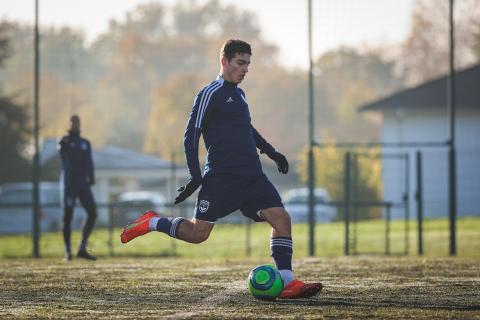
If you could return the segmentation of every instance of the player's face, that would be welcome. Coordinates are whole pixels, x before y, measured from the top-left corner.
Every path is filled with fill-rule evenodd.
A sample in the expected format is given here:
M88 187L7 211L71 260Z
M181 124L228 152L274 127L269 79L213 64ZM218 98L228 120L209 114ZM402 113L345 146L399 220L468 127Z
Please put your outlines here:
M229 61L224 56L222 59L223 73L224 79L230 82L237 84L241 83L245 77L249 67L250 63L251 55L246 53L235 53L234 57Z
M71 121L71 126L70 130L73 132L79 132L80 130L80 119L78 118L72 118Z

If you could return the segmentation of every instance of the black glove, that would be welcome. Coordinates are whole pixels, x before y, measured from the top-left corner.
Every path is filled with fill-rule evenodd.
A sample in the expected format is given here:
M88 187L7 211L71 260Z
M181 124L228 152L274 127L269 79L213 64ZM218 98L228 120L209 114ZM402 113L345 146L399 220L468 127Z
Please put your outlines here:
M69 141L69 140L68 136L65 136L59 141L58 145L62 148L66 147L68 145Z
M183 201L189 197L201 184L201 182L197 180L190 179L186 185L182 186L177 189L180 193L178 195L175 199L174 204L177 204Z
M283 154L280 153L275 151L274 153L268 154L267 154L277 165L279 173L280 172L284 174L285 174L288 172L289 166L288 162L286 158Z

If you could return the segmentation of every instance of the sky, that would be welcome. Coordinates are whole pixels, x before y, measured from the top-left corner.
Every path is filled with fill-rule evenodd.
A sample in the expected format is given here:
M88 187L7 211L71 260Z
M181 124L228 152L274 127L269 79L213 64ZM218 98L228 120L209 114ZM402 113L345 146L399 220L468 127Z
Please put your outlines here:
M410 15L414 0L312 0L313 34L313 55L317 56L326 51L342 45L357 46L374 46L381 43L398 43L406 36L410 25ZM306 68L308 64L308 53L307 30L308 26L307 7L307 0L218 0L224 4L233 4L240 8L254 12L257 16L263 39L280 47L280 63L287 67L297 67ZM40 25L69 26L83 29L88 41L92 41L99 33L106 31L110 19L123 20L126 12L130 11L140 4L151 1L173 4L174 0L39 0ZM35 0L0 0L0 19L6 19L33 23ZM203 3L207 0L197 0L198 3Z

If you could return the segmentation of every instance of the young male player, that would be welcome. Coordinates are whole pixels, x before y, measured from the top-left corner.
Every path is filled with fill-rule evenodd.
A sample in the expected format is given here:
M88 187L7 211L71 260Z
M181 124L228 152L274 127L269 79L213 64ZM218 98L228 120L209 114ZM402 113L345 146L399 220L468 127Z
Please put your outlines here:
M80 136L80 119L77 115L73 115L70 119L70 129L67 135L63 136L58 145L61 158L62 168L60 177L63 205L63 232L65 248L65 260L72 260L71 243L71 224L76 200L78 197L88 215L83 228L82 238L77 255L77 257L96 261L96 257L88 253L87 248L87 242L93 228L97 215L96 206L95 201L90 188L95 182L93 165L90 142Z
M196 96L184 136L185 153L191 178L186 185L179 188L179 194L175 200L176 205L187 198L200 186L195 212L195 217L189 220L180 217L172 218L161 217L153 211L149 211L132 223L126 226L121 235L121 241L125 243L148 232L156 230L167 234L172 237L192 243L200 243L207 240L216 221L238 209L247 217L257 221L267 221L272 227L270 246L272 256L282 276L285 287L279 298L308 298L318 293L323 286L319 283L307 284L295 279L292 270L292 252L291 221L275 188L263 173L257 149L275 161L280 172L284 174L288 172L287 158L278 152L253 128L245 94L237 85L242 82L248 71L252 53L250 44L240 40L227 40L221 48L220 57L220 74L212 83L201 90ZM198 141L202 133L208 153L203 178L201 172L198 157Z

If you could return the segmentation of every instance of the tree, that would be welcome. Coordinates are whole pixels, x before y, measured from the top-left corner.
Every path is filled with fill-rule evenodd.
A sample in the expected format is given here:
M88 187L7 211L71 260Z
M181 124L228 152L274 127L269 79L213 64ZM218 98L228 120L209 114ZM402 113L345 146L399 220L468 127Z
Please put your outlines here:
M1 22L0 25L0 67L2 67L5 60L9 57L10 53L10 49L8 39L6 34L9 26L7 22Z
M22 155L28 140L29 131L27 126L28 120L23 107L14 103L10 98L4 97L0 97L0 145L2 148L0 159L0 183L15 181L20 181L30 176L29 163ZM1 67L9 55L9 40L6 35L7 24L0 24L0 65Z
M344 152L339 149L330 146L323 148L314 148L315 166L315 185L326 189L334 201L343 201L344 195ZM381 165L380 161L361 161L357 160L357 167L353 162L351 171L356 172L357 179L356 186L356 200L363 201L379 201L381 198L381 192L382 188L381 181ZM306 147L299 157L299 163L297 167L297 171L302 182L306 182L308 178L308 151ZM381 213L380 208L363 208L358 214L359 219L372 218L379 218ZM343 219L343 209L339 213L339 219ZM379 150L371 150L368 152L373 154Z
M472 49L476 57L476 59L479 63L480 61L480 21L478 21L475 23L474 30L474 42L473 47Z
M40 132L42 137L56 137L64 133L67 126L69 117L73 113L85 113L84 109L90 109L89 100L93 96L89 94L95 87L95 79L98 73L94 72L96 64L93 57L86 47L83 34L79 31L66 27L61 28L49 28L41 29L40 64ZM11 56L5 65L5 69L0 74L0 81L6 95L15 95L15 100L23 104L30 104L33 100L33 45L31 27L26 25L4 22L9 25L7 33L11 44ZM33 112L32 107L27 112Z
M147 133L144 146L144 151L151 154L158 154L167 159L171 159L176 155L183 152L183 141L182 137L186 126L187 116L190 113L194 97L199 85L199 79L191 75L179 75L172 79L166 84L158 88L154 94L152 111L151 111L147 125Z
M449 46L449 6L447 1L417 0L414 5L412 13L410 32L401 46L401 52L399 56L399 68L405 77L408 85L415 85L440 76L448 72ZM473 63L480 61L475 55L475 28L480 18L480 8L477 0L456 0L454 8L455 38L455 64L457 68L463 68Z
M253 15L239 10L232 6L224 7L217 1L210 1L200 5L193 1L183 1L170 8L154 3L147 6L140 6L127 15L126 23L111 22L110 37L104 35L101 39L103 44L97 43L97 48L104 47L115 48L110 59L109 76L106 81L111 83L111 88L121 88L120 92L123 102L114 113L118 123L122 122L121 118L130 115L125 125L117 127L116 134L124 146L128 142L128 147L137 148L142 144L136 143L144 139L147 152L159 152L152 139L158 133L154 125L141 125L155 118L158 126L164 118L172 119L167 113L161 113L162 118L158 118L160 101L169 103L187 101L186 105L176 106L167 110L173 113L186 107L191 108L193 96L216 75L218 68L218 51L221 44L225 39L234 35L251 42L259 59L255 62L256 66L271 65L277 49L273 46L265 44L259 36L260 32ZM199 80L197 87L188 95L184 92L173 92L177 87L178 79L188 79L194 78ZM180 143L189 110L180 116L171 115L178 121L170 127L177 126L182 129L178 139ZM163 18L166 12L172 13L172 20L169 25ZM160 153L170 158L170 148L168 148ZM165 90L172 94L172 98L166 98ZM133 132L129 128L133 123L137 124ZM128 140L124 137L128 131ZM131 114L132 107L136 113ZM187 96L178 99L182 94ZM170 130L170 134L178 130ZM259 57L269 57L263 60Z
M321 135L328 136L341 141L352 141L356 142L378 140L379 121L375 122L368 118L360 117L356 108L365 103L379 98L401 87L402 79L394 75L395 62L383 59L381 54L374 51L362 53L354 48L342 47L328 52L319 57L315 64L315 99L317 107L316 122L322 130Z
M242 86L245 90L246 96L252 116L252 124L272 145L291 159L296 157L296 156L307 142L307 109L308 104L307 95L307 78L305 72L297 70L292 71L286 70L278 65L269 66L256 64L256 59L258 55L254 47L253 57L252 61L253 65L248 75L248 78Z
M30 166L28 161L24 156L30 132L28 128L28 119L23 106L14 103L10 98L4 97L0 97L0 144L2 148L0 159L0 183L26 180L30 178L31 174Z
M41 135L57 136L63 134L69 113L79 113L82 117L85 131L95 145L113 144L139 151L143 149L169 158L173 149L181 148L181 140L194 95L217 75L219 68L219 47L227 38L238 37L250 42L253 48L252 66L247 81L241 85L246 91L254 126L277 148L293 159L307 142L307 73L303 70L288 70L280 65L277 58L278 48L263 39L255 14L214 0L204 2L185 0L169 6L153 2L136 7L121 20L112 20L107 31L101 35L90 45L86 45L82 31L69 28L42 28L41 107ZM349 48L339 48L323 55L316 60L315 81L316 123L322 136L330 136L342 141L360 137L364 140L376 138L378 124L358 118L355 108L365 101L377 98L398 87L399 80L393 74L393 63L382 58L380 54ZM11 34L13 55L0 77L0 82L9 94L15 93L28 102L32 101L32 51L31 26L14 24ZM160 135L158 128L170 128ZM169 145L175 139L175 145Z
M30 132L28 128L28 118L23 106L14 103L11 98L5 97L0 97L0 146L2 146L2 150L0 158L0 183L15 181L20 181L26 179L30 176L30 167L27 160L23 155L28 141L28 136ZM6 34L9 27L5 22L0 25L0 66L2 66L10 54L9 39Z

